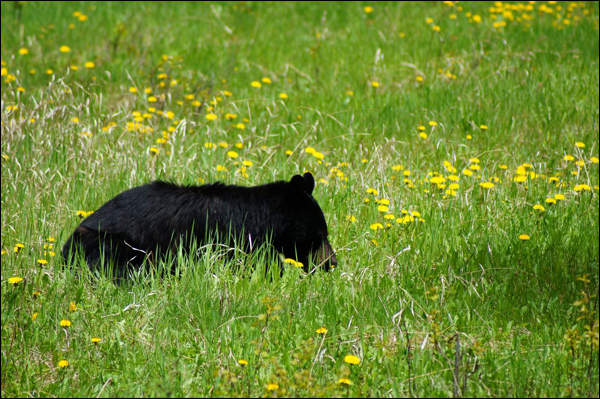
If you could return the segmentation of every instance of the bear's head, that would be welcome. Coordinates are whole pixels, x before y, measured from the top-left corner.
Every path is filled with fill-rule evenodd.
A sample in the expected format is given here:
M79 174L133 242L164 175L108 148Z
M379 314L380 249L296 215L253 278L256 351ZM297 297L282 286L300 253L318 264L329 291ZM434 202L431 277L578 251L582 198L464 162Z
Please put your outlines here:
M311 272L310 264L328 271L337 265L337 259L328 240L328 230L324 215L319 205L312 195L315 185L315 181L312 173L306 173L302 176L296 174L286 186L286 204L287 222L279 246L286 258L292 258L302 263L305 271Z

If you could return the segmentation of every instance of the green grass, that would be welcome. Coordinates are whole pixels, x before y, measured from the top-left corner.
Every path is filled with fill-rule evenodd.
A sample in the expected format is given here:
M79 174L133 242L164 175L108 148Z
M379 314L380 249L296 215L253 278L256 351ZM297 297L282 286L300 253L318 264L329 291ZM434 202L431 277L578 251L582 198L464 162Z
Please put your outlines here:
M597 3L526 3L424 3L174 3L70 3L2 2L2 115L2 396L530 396L598 396L599 174L599 43ZM261 254L239 254L234 261L209 248L198 257L179 259L177 276L160 277L154 270L117 286L104 276L93 276L84 265L74 274L64 270L56 254L80 220L76 211L92 211L123 190L160 178L188 184L220 180L230 184L251 185L286 179L309 169L317 178L315 195L326 216L339 265L333 272L307 276L292 267L281 277L263 273L274 262ZM234 274L232 262L244 264L248 272ZM377 211L380 199L389 199L388 212ZM359 357L359 366L344 362L347 354ZM205 119L214 100L216 120ZM565 196L554 205L545 201L559 193ZM451 176L459 176L458 188L451 191ZM305 151L310 146L323 155L323 160ZM88 18L82 22L72 14L77 10ZM12 286L9 277L25 279Z

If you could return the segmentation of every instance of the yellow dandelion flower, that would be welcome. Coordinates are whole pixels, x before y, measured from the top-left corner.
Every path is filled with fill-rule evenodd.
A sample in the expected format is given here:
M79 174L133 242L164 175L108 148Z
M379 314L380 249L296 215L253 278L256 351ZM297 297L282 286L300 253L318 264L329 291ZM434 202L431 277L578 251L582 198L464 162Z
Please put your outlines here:
M271 79L267 77L263 77L261 80L262 82L267 84L271 84Z
M288 95L285 93L280 93L279 97L282 99L288 99Z
M353 96L354 94L355 93L351 90L348 90L344 93L348 96Z
M69 312L74 312L78 310L77 306L76 305L74 302L70 302L69 308Z
M553 197L558 201L560 201L565 199L565 196L562 194L557 194Z
M375 196L379 195L378 194L377 190L373 188L368 188L366 191L367 194L373 194Z
M36 312L32 314L32 321L35 321L37 318L39 314L37 313L39 312Z
M351 355L347 355L344 359L345 362L352 365L356 365L360 364L361 360L357 356Z
M545 211L545 209L542 205L538 204L537 204L533 206L533 209L538 211L543 212Z
M468 169L466 169L461 172L466 176L473 176L473 172L470 170Z
M22 48L18 50L18 53L21 55L27 55L29 52L27 48Z
M248 361L244 359L240 359L238 362L239 365L244 366L248 365L249 363Z
M364 8L364 12L367 13L367 14L372 12L373 11L373 7L369 6L365 6Z
M597 164L599 163L599 158L594 156L595 157L591 157L590 160L592 163Z
M24 280L23 278L19 277L12 277L8 279L9 284L14 285L16 285Z
M48 261L44 259L40 259L36 261L38 262L37 263L41 265L44 265L48 264Z
M374 82L371 82L371 86L375 88L376 88L380 87L380 83L376 81L372 81Z
M575 145L579 148L585 148L585 143L581 142L576 142Z
M480 183L480 186L487 189L490 189L494 187L494 184L490 182L482 182L484 183Z
M254 82L251 82L251 86L256 88L260 88L262 86L260 82L256 81L252 81Z
M209 121L213 121L217 119L219 117L216 114L210 113L205 116L205 118Z
M338 380L338 384L347 385L352 385L352 382L347 378L341 378Z
M352 223L355 223L357 220L355 216L347 216L346 220Z
M160 153L160 149L159 149L155 147L151 147L149 150L152 155L158 155Z
M431 126L436 126L439 124L435 121L430 121L429 124Z
M91 337L91 342L95 344L97 344L101 342L102 341L101 338L97 337L93 337L92 339Z
M85 68L90 69L95 68L95 64L93 62L89 61L84 64L84 66Z
M315 152L311 154L316 158L320 160L323 160L324 158L324 154L315 151Z
M70 47L69 47L65 45L64 45L60 47L59 50L62 53L67 53L71 51Z
M420 75L416 76L416 81L419 82L423 82L424 80L425 79L421 76Z
M573 161L575 158L571 155L565 155L563 158L563 160L568 161Z
M488 130L488 126L486 125L480 125L480 129L483 130Z
M525 241L530 240L530 236L525 234L520 234L518 238L523 241Z
M379 205L377 209L378 209L379 212L388 212L389 210L389 208L387 206L383 205Z
M135 87L130 87L129 90L129 92L133 93L137 93L138 91L139 90Z
M65 368L69 366L69 362L66 360L60 360L58 363L58 367L62 369L63 368Z
M237 156L239 156L237 152L233 151L228 151L227 154L228 158L229 157L234 159L239 157Z
M72 323L70 323L72 322L66 319L64 319L60 321L60 325L63 327L70 327Z
M322 328L318 328L316 331L317 334L325 334L329 331L324 327L320 327Z
M551 205L556 204L557 202L555 198L546 198L545 202Z
M270 383L266 385L266 389L269 391L275 391L275 390L279 389L279 385L278 385L274 383Z

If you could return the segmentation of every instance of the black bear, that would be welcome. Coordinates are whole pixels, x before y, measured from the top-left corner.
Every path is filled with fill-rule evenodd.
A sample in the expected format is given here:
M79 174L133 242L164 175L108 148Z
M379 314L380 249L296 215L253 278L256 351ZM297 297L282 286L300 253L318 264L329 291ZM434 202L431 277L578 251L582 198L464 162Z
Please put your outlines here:
M130 267L139 268L146 260L169 254L176 254L180 246L185 251L194 242L200 245L211 242L230 246L242 246L245 252L268 243L287 258L291 258L302 263L305 271L309 272L310 261L327 271L338 264L328 239L328 229L323 212L312 195L315 184L312 174L306 172L304 176L296 175L289 182L281 181L254 187L244 187L219 183L200 186L181 186L165 182L157 181L125 191L109 201L80 223L64 246L62 254L65 262L72 263L77 249L82 250L89 267L93 269L103 260L113 262L117 275L125 277Z

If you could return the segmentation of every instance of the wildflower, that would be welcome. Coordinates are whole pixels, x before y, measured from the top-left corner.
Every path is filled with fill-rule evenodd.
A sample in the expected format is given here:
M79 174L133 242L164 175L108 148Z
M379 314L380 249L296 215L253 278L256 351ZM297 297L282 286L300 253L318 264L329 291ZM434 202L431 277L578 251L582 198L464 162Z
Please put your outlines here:
M470 170L468 169L464 169L462 173L466 176L472 176L473 174L474 173Z
M499 165L499 168L503 170L509 169L508 168L508 166L503 164Z
M278 385L274 383L269 383L268 385L267 383L266 389L269 391L274 391L278 389L279 389L279 385Z
M585 143L581 142L576 142L575 145L579 148L585 148Z
M564 198L566 197L562 194L557 194L553 197L558 201L566 199Z
M563 158L563 160L568 161L573 161L575 158L571 155L565 155Z
M253 166L253 162L246 160L242 162L243 165L247 167L249 167Z
M435 184L441 184L445 182L447 180L444 177L440 176L435 176L430 179L430 183Z
M517 182L522 183L527 181L527 176L519 175L514 178L514 181Z
M69 366L69 362L66 360L60 360L58 363L58 367L62 369L63 368L65 368Z
M251 86L256 88L260 88L262 86L260 82L256 81L252 81L254 82L251 82Z
M165 116L169 119L173 119L175 115L172 111L167 111L169 112L166 112Z
M352 384L350 380L347 378L341 378L338 380L338 384L350 385Z
M374 9L370 6L366 6L365 8L364 6L364 12L367 13L367 14L372 12L373 10Z
M39 314L37 313L39 312L36 312L32 314L32 321L35 321L37 318Z
M216 114L210 113L205 116L205 117L207 120L212 121L216 120L219 117Z
M353 96L354 94L354 92L350 90L348 90L344 93L348 96Z
M436 126L439 124L435 121L430 121L429 124L431 126Z
M227 154L228 158L229 157L234 159L239 157L237 156L239 156L237 152L233 151L228 151Z
M267 77L263 77L261 80L262 82L267 84L271 84L271 79Z
M420 135L419 136L423 139L427 139L427 137L428 137L426 133L422 132L418 134Z
M371 81L371 86L375 88L378 88L380 86L379 82L375 81L373 81L372 83Z
M158 155L160 153L160 149L159 149L155 147L151 147L149 150L152 155Z
M472 138L472 136L471 135L467 135L466 138L467 140L471 140Z
M29 53L28 49L24 48L22 48L18 50L18 53L21 55L27 55Z
M537 210L541 212L544 212L545 210L545 209L542 205L538 204L537 204L532 207L534 208L532 209Z
M383 225L380 223L375 223L370 225L370 229L374 230L375 231L379 229L383 229Z
M79 123L79 119L76 117L74 117L70 120L74 123Z
M486 125L481 125L480 128L482 130L488 130L488 126Z
M320 160L324 159L324 154L315 151L312 155L316 158Z
M545 202L551 205L557 203L556 199L552 198L546 198Z
M598 164L599 162L599 158L597 157L591 157L590 160L592 163Z
M20 277L12 277L8 279L9 284L16 285L24 280Z
M494 184L490 182L482 182L484 183L480 183L480 186L487 189L490 189L494 187Z
M65 45L64 45L60 47L59 50L62 53L67 53L71 51L70 47L69 47Z
M379 212L388 212L389 210L389 208L388 207L384 205L379 205L381 206L377 206L379 207L377 208Z
M356 365L360 364L361 360L357 357L353 355L346 355L344 359L345 362L352 365Z
M582 185L575 185L573 189L573 190L577 192L582 191L591 191L591 187L590 186L585 184L580 184Z
M66 319L64 319L60 321L60 325L63 327L67 327L71 326L72 322Z
M70 302L69 308L69 312L74 312L78 310L77 306L76 305L74 302Z
M17 243L14 248L14 252L17 253L19 253L25 246L23 244L19 243Z
M247 360L243 359L241 359L237 362L242 366L245 366L249 364Z
M40 259L36 261L38 262L37 263L41 265L44 265L48 264L48 261L44 259Z
M525 234L520 234L518 238L523 241L526 241L530 239L530 236L529 236Z
M279 97L282 99L287 99L288 97L289 96L285 93L280 93Z
M95 67L95 64L93 62L89 61L84 64L85 68L91 69Z
M325 334L329 331L324 327L322 327L316 330L317 335L318 334Z
M424 80L425 79L421 76L420 75L416 76L416 81L419 82L423 82Z
M133 93L137 93L138 91L136 87L130 87L129 90L129 92Z
M356 217L354 216L347 216L347 218L346 218L349 222L354 223L357 221Z
M97 337L93 337L92 339L91 337L91 342L95 344L97 344L101 342L102 341L101 338Z

